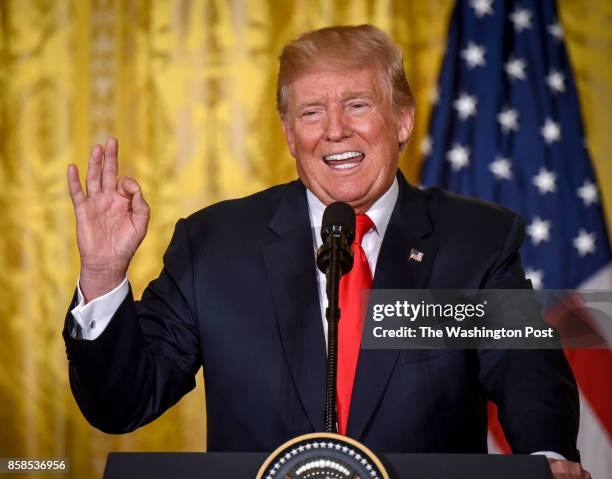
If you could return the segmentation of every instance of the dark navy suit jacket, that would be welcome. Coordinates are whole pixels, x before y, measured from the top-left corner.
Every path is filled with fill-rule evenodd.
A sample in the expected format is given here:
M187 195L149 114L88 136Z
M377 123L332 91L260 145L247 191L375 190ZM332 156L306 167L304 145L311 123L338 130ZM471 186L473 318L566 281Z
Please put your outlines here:
M209 451L270 451L294 435L323 430L326 351L318 294L313 244L305 187L297 180L242 199L227 201L208 207L178 222L159 277L150 284L138 302L129 294L101 336L93 341L74 340L68 333L73 324L69 313L64 331L72 390L81 410L91 424L108 433L128 432L156 418L195 386L194 376L203 364L205 378ZM576 383L561 350L362 350L359 359L347 433L378 452L486 452L486 403L489 398L498 404L502 424L514 452L555 451L575 460L578 412ZM456 196L439 189L422 191L409 185L399 173L399 196L382 243L373 288L528 288L518 252L523 236L523 223L516 214L492 204ZM408 261L412 247L425 254L422 262Z

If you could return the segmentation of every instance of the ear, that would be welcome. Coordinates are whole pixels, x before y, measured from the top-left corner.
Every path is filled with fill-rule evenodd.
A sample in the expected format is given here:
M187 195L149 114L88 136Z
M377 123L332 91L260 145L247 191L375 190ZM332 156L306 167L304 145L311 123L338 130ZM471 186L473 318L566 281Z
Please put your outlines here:
M291 156L292 155L295 159L296 155L295 142L295 138L293 128L291 123L285 114L281 116L281 122L283 130Z
M411 136L413 130L414 124L414 108L404 108L397 113L398 130L398 143L403 146L408 141Z

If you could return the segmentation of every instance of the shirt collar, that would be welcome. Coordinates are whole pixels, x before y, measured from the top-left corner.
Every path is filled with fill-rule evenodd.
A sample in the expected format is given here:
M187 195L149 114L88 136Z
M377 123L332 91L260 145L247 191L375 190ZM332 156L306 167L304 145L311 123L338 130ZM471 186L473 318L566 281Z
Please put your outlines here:
M391 186L366 212L374 224L375 230L381 239L383 238L399 193L399 187L397 178L395 178ZM322 223L322 216L326 206L307 188L307 199L311 224L318 248L322 242L320 235L320 231Z

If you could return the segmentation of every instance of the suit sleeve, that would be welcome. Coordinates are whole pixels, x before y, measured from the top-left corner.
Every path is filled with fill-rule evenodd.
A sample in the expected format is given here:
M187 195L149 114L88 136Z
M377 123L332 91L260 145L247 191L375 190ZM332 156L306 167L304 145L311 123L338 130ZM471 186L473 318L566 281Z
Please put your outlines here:
M70 333L72 322L70 311L67 315L63 334L68 358L70 385L78 405L87 420L94 426L107 433L122 433L131 431L153 420L174 404L185 394L195 387L195 376L201 364L194 298L193 261L188 232L184 220L179 220L170 244L164 256L164 266L158 278L148 285L140 302L134 301L131 289L102 334L93 341L74 339Z
M538 451L555 451L570 460L579 461L579 455L576 445L578 429L579 405L575 379L562 349L526 350L482 350L478 352L480 367L480 380L489 398L497 405L499 418L507 439L514 453L529 454ZM506 289L530 288L531 284L525 278L520 259L519 251L524 235L524 225L520 217L515 216L500 254L486 281L485 288Z

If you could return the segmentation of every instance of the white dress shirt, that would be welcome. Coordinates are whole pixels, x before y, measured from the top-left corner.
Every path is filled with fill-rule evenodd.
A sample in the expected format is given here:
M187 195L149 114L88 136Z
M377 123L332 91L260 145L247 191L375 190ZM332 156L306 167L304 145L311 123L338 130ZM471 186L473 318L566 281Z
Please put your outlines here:
M391 186L372 206L366 213L370 218L374 225L363 237L361 244L367 258L373 278L375 273L376 265L383 239L393 210L398 197L399 188L397 178ZM325 312L327 305L326 282L325 274L316 267L316 252L322 244L320 233L325 206L314 194L307 190L307 196L313 240L315 261L312 262L317 271L317 278L321 313L324 335L327 341L327 333L328 325L325 316Z
M116 288L105 294L85 304L84 297L80 288L80 281L77 281L77 304L71 311L73 317L80 328L80 335L76 328L71 332L72 336L87 340L95 340L105 329L113 316L129 292L129 287L127 277Z

